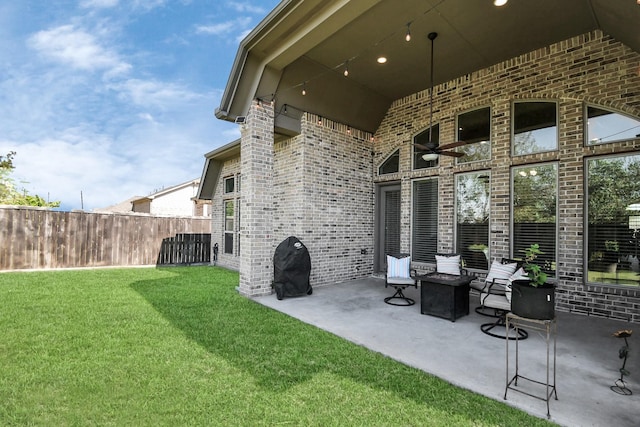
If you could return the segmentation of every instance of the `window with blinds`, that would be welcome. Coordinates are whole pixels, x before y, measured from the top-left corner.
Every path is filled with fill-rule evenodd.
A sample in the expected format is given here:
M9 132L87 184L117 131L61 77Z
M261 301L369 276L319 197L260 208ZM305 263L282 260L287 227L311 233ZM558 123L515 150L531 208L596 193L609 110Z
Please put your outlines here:
M385 228L384 233L384 248L385 254L396 254L400 253L400 241L401 207L400 203L401 199L401 191L398 190L384 192L384 222Z
M437 252L438 228L438 182L437 178L431 178L427 179L413 181L413 201L412 211L413 216L412 233L412 254L413 260L421 262L435 262L435 255Z
M557 221L557 163L520 166L512 168L512 258L521 259L524 255L523 250L533 244L539 244L540 248L544 253L537 258L542 267L553 277L556 273Z
M456 231L455 235L456 241L456 252L460 254L467 267L488 270L489 262L489 226L490 204L490 171L482 171L456 175L455 183L456 199Z
M640 287L640 264L638 260L640 253L639 243L640 235L640 185L637 180L640 175L640 153L631 155L591 158L586 160L587 188L586 196L587 212L587 224L585 256L587 283L593 283Z

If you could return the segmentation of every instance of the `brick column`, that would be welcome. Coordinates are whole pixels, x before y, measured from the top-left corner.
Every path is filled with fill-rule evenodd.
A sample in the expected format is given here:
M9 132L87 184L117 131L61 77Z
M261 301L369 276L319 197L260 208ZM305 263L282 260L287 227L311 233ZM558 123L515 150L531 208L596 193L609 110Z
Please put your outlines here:
M274 152L273 147L274 111L272 106L255 101L251 106L245 122L241 129L241 189L240 218L240 280L239 293L248 296L270 294L273 274L273 252L274 248L273 235L273 172Z

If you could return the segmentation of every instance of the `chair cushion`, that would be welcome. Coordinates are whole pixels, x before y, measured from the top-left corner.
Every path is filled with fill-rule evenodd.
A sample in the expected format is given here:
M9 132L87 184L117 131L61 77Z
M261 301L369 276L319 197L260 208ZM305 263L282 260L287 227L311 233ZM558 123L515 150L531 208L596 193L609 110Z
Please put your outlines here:
M503 264L500 262L494 260L485 280L486 282L493 282L495 278L499 281L503 281L504 285L506 282L514 273L517 267L517 263L513 263Z
M387 277L402 278L410 278L410 267L411 257L409 256L402 258L396 258L387 254Z
M436 263L436 272L441 273L456 275L460 275L460 255L451 256L435 255Z
M483 306L487 307L501 310L510 311L511 309L511 304L509 300L505 296L499 295L482 293L480 297L482 302Z
M387 277L387 284L392 285L406 285L411 286L415 285L416 281L412 278L392 277Z

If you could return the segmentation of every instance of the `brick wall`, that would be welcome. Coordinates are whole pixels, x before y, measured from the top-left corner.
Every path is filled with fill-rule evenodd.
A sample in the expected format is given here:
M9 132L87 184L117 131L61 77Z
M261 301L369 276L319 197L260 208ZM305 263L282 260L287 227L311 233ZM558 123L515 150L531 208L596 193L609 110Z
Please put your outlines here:
M440 123L440 141L455 141L455 118L458 113L485 106L491 106L492 122L492 159L487 161L455 165L453 158L441 157L439 168L411 171L412 137L429 126L429 92L425 91L400 99L393 103L375 136L375 163L376 167L393 151L400 147L401 173L390 177L376 176L376 183L401 180L402 184L403 250L409 250L410 243L411 182L416 178L439 175L439 251L450 252L453 248L453 183L455 173L477 170L491 170L491 206L490 245L493 258L508 257L510 248L510 167L530 163L557 162L559 175L558 220L558 309L612 317L640 322L640 291L621 291L608 287L588 287L583 284L584 159L589 156L619 152L640 151L640 140L585 147L583 133L583 106L586 101L640 117L640 55L598 30L518 57L434 87L434 123ZM518 99L546 99L558 101L560 145L558 151L511 158L510 133L511 102Z
M274 177L274 236L274 247L288 236L295 235L308 247L312 261L311 286L320 286L371 275L373 271L372 259L373 249L373 208L372 145L370 135L350 129L346 126L307 113L302 119L302 134L275 144Z
M259 106L253 105L242 138L242 205L241 292L250 295L269 293L273 252L278 243L293 234L308 246L312 260L312 286L318 286L371 275L374 263L374 185L389 182L402 183L401 251L411 251L411 188L413 180L437 175L439 181L439 251L449 252L453 249L454 181L456 173L483 170L491 170L491 198L490 248L493 259L510 255L510 167L530 163L557 162L559 175L558 222L558 309L640 322L640 299L637 291L621 291L606 287L587 287L583 282L583 232L584 214L583 164L586 157L610 153L640 151L640 140L586 147L583 143L583 106L586 101L640 117L640 55L598 30L526 54L437 86L434 92L434 123L440 123L440 141L454 141L455 114L490 105L492 117L492 160L456 165L452 158L441 157L439 168L411 171L411 145L412 137L429 126L429 92L425 91L394 101L373 139L367 134L310 114L303 115L301 135L273 144L273 123ZM512 100L545 99L558 101L560 148L553 152L511 158L511 110ZM400 173L377 176L377 167L400 147ZM222 229L220 184L214 200L214 231ZM225 165L225 170L237 171L238 162ZM249 268L243 269L242 264L257 256ZM233 266L234 260L230 258L224 261Z
M242 171L240 214L240 277L239 292L245 295L271 294L271 283L273 276L273 222L274 214L273 203L275 192L273 186L273 166L274 158L273 135L273 107L269 104L263 104L258 101L252 104L247 115L246 124L241 127L241 173Z

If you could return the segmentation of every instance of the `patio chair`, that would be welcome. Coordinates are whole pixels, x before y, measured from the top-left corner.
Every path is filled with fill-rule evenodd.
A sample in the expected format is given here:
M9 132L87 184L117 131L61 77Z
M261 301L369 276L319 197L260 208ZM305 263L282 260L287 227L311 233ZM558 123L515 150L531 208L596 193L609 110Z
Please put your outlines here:
M387 269L386 274L385 287L392 287L396 290L393 295L384 299L385 303L398 306L410 306L415 304L415 300L405 296L403 292L407 287L412 287L417 288L417 281L415 278L415 270L410 270L411 260L410 254L402 254L387 255Z
M511 310L511 281L523 278L526 274L522 268L520 268L508 278L505 285L494 282L490 283L485 291L480 294L481 307L494 310L495 321L482 324L481 329L482 332L493 337L512 340L516 339L526 339L528 336L528 332L521 328L515 329L517 336L506 330L506 316ZM492 289L494 285L499 287L503 287L502 293L496 292Z
M470 286L472 292L476 292L482 295L483 293L501 296L505 296L506 287L511 276L522 267L522 262L506 258L503 258L499 261L493 261L485 279L472 282ZM493 317L498 317L495 310L489 307L486 307L481 297L479 306L475 308L476 313L484 316Z

